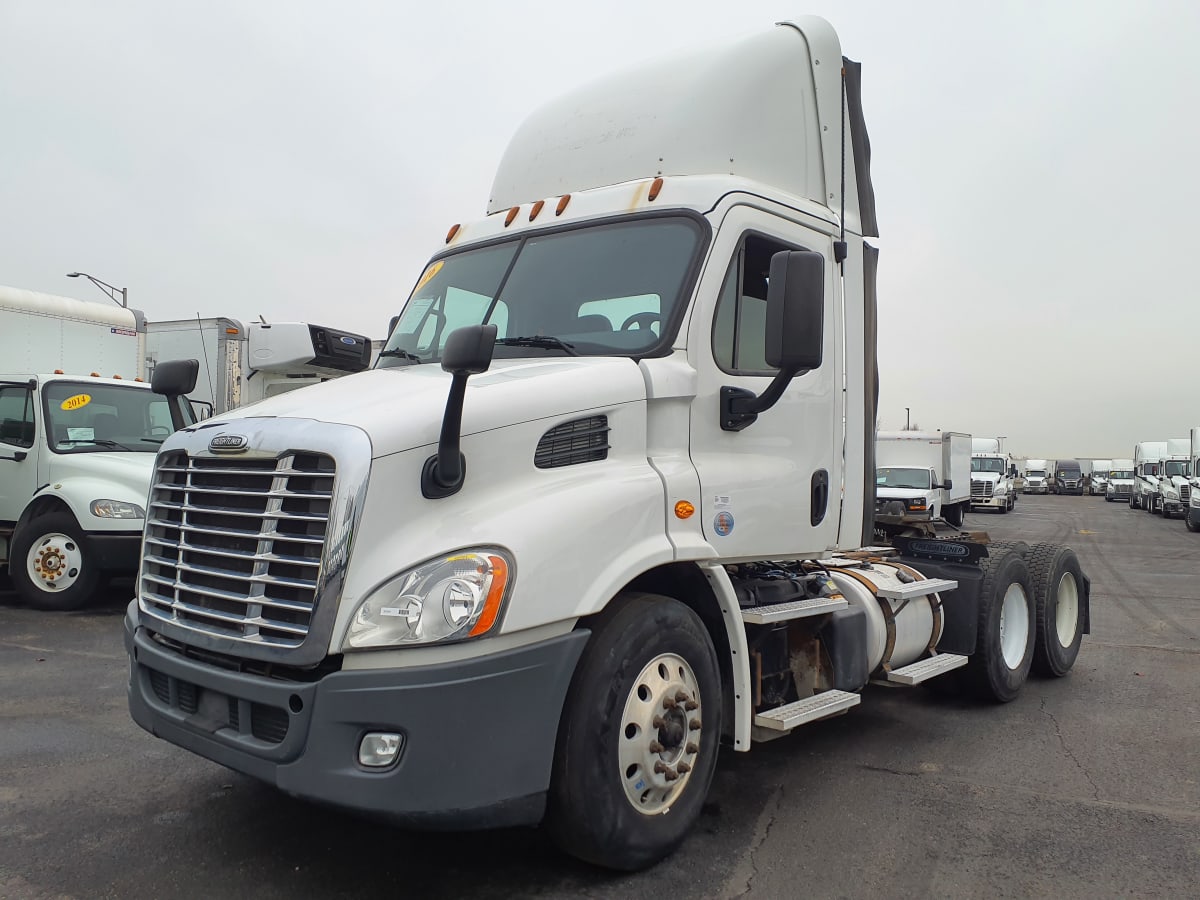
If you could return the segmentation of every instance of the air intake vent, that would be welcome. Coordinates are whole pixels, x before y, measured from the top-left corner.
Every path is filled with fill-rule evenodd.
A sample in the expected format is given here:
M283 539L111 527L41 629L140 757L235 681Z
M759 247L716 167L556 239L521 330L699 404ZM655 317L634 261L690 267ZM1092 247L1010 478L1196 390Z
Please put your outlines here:
M587 418L566 422L551 429L541 438L535 453L535 466L543 469L567 466L607 459L609 445L608 440L609 424L606 416L593 416Z

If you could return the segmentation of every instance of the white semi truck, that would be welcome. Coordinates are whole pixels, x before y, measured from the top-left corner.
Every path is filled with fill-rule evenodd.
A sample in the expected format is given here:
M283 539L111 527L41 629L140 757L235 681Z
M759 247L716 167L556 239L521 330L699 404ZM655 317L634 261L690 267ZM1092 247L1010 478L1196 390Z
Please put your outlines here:
M1189 481L1188 500L1184 511L1185 524L1188 530L1193 532L1200 531L1200 427L1191 427L1189 435Z
M211 405L214 415L286 392L370 367L372 351L370 339L356 334L302 322L247 323L226 316L150 322L146 326L146 371L149 378L159 360L195 358L201 363L194 400Z
M1113 459L1106 478L1105 499L1109 502L1123 502L1132 503L1135 482L1134 477L1134 461L1130 459Z
M1142 509L1152 513L1157 503L1159 478L1161 474L1162 461L1167 452L1167 441L1146 441L1135 444L1134 457L1134 486L1130 498L1130 509Z
M1185 515L1190 499L1190 442L1188 438L1168 439L1165 453L1162 460L1156 495L1151 506L1151 511L1162 515L1166 518Z
M1090 471L1087 475L1088 495L1106 496L1107 488L1108 472L1113 468L1111 459L1091 459Z
M875 475L876 359L875 218L857 64L843 59L837 36L825 20L804 17L748 37L612 77L545 106L522 124L501 160L485 219L452 227L410 295L375 368L208 420L167 440L158 456L137 595L126 616L132 718L155 735L300 796L422 826L471 828L542 821L565 850L602 865L627 870L649 865L678 847L700 814L723 742L738 752L864 702L873 681L911 685L935 676L988 701L1015 699L1032 665L1057 676L1070 670L1089 622L1089 583L1070 548L928 537L872 546Z
M1000 440L992 438L972 438L971 477L971 508L995 508L1001 513L1007 513L1015 507L1017 500L1017 493L1015 485L1016 468L1010 455L1001 451Z
M24 603L39 609L74 609L86 602L102 577L136 572L154 453L174 429L169 398L156 394L140 379L144 348L144 317L136 310L0 286L0 569L6 569Z
M896 524L927 522L940 518L957 527L961 527L970 502L971 436L963 433L947 432L888 431L876 433L875 519L879 522L886 519Z
M1022 492L1028 494L1046 494L1048 490L1048 482L1049 472L1046 459L1031 459L1026 459Z

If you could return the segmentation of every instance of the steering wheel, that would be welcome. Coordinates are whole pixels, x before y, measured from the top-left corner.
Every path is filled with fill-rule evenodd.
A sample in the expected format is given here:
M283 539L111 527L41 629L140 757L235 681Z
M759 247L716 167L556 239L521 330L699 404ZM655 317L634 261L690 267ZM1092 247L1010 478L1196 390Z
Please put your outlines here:
M620 331L626 331L648 329L653 325L661 323L662 317L660 313L654 312L641 312L633 315L626 319L622 325Z

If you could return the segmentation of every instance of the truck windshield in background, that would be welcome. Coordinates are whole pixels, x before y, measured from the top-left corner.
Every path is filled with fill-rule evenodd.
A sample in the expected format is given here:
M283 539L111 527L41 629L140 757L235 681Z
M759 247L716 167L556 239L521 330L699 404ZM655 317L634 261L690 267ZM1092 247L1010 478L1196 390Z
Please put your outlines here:
M380 357L379 368L438 361L448 336L456 329L475 324L497 325L496 358L546 354L636 356L652 351L661 343L666 325L681 312L706 237L701 222L685 215L595 225L547 234L535 234L435 259L423 273Z
M930 471L926 469L910 468L880 467L877 471L876 483L878 487L907 488L926 490L931 489Z
M173 429L166 399L146 388L86 382L53 381L47 384L43 392L45 420L47 424L47 443L56 453L76 453L121 451L154 453Z
M1164 463L1166 477L1179 476L1188 477L1189 465L1187 461L1177 460L1169 460Z
M1109 480L1132 480L1134 476L1132 470L1111 470L1108 474Z
M971 471L1003 474L1006 470L1005 460L1003 458L973 457L971 463Z

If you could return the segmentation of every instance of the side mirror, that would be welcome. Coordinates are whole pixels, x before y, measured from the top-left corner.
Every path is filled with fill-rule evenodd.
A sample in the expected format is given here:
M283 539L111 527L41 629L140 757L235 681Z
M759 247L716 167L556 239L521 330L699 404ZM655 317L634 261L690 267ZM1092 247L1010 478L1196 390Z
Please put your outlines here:
M190 403L186 401L185 395L195 389L199 366L198 360L192 359L163 361L156 366L151 381L152 392L166 396L173 426L176 431L196 422L194 411Z
M948 479L939 486L935 484L935 487L939 487L945 490L951 490L953 487L953 483L952 479Z
M779 371L761 396L743 388L723 386L720 393L720 425L723 430L739 431L753 423L759 414L773 407L794 377L821 366L823 358L824 256L814 251L782 251L771 256L765 327L765 362Z
M387 338L390 338L396 327L400 319L400 315L395 315L390 318L387 333Z
M437 454L426 460L421 475L421 487L423 496L428 499L437 499L453 495L460 490L465 480L466 460L460 449L462 415L467 381L470 375L482 373L490 367L497 333L497 326L491 324L469 326L457 329L449 335L442 352L442 368L453 375L444 415Z

